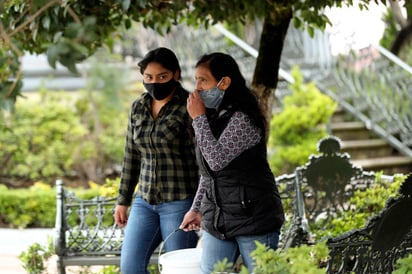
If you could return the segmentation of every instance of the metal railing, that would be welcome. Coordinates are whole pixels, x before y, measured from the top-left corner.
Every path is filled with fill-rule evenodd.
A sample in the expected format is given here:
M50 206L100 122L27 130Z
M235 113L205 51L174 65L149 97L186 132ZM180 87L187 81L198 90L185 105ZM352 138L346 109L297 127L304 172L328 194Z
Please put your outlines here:
M345 54L332 55L330 44L330 33L326 32L316 31L314 37L310 37L308 33L290 26L286 38L280 67L279 76L288 82L294 81L289 73L294 65L299 66L306 80L315 82L319 89L339 103L343 108L365 124L367 128L386 140L401 153L412 158L412 68L382 47L374 44L362 49L353 49L349 43L346 47L349 51ZM234 35L218 24L215 28L246 52L255 57L257 53Z
M306 80L315 82L319 89L339 103L345 110L364 123L368 129L387 141L402 154L412 158L412 68L382 47L378 45L371 44L367 47L360 49L353 48L352 38L340 39L348 42L345 46L346 52L338 55L331 54L331 38L342 34L333 29L327 32L315 31L314 37L310 37L308 33L292 26L288 30L283 49L279 73L278 94L288 92L285 82L290 84L293 80L290 71L294 65L298 65ZM163 37L151 30L141 28L133 35L138 42L133 44L139 54L134 58L139 58L144 53L157 46L169 46L175 51L181 62L183 79L186 88L193 89L193 75L195 62L202 54L213 51L224 51L234 56L247 80L252 79L258 53L256 49L223 27L219 24L207 29L201 28L193 29L184 25L176 26L170 33ZM258 38L260 29L256 27L256 36Z

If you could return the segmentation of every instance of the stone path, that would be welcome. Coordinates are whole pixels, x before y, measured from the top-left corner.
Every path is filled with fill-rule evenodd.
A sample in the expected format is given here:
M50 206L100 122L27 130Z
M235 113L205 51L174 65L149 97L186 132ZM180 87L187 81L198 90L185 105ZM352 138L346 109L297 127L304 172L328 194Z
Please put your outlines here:
M23 251L27 251L29 246L35 243L38 243L42 245L47 245L49 237L53 237L54 230L52 228L48 229L12 229L0 228L0 274L27 274L26 270L23 268L22 263L18 257ZM47 274L57 274L56 256L54 255L49 260L46 265L47 269ZM66 267L66 274L75 274L84 273L84 271L79 267L76 266ZM99 273L101 268L100 266L91 266L88 273Z
M43 245L47 244L48 236L53 236L53 229L26 229L22 230L16 229L10 229L0 228L0 273L9 274L25 274L27 273L22 266L22 263L18 257L23 251L27 251L28 247L34 243L39 243Z

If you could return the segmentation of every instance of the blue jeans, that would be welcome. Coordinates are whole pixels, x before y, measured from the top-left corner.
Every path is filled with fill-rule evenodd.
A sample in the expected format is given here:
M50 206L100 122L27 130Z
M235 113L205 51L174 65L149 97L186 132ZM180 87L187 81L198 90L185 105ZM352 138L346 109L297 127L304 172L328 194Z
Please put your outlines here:
M140 197L138 195L133 202L125 231L121 254L121 270L122 274L148 274L147 268L150 258L154 251L165 238L174 232L179 226L183 219L185 213L190 209L193 199L169 202L157 205L150 205ZM170 251L179 249L196 247L198 239L197 235L194 231L189 233L181 231L177 231L167 239L163 247L163 251Z
M213 272L215 264L227 257L227 262L235 263L239 256L239 253L242 257L243 261L251 273L253 272L254 264L253 258L251 258L250 253L256 249L256 245L254 241L258 241L273 249L277 249L279 238L279 233L275 232L259 235L238 236L232 239L221 240L202 230L202 248L203 248L201 260L201 274L209 274Z

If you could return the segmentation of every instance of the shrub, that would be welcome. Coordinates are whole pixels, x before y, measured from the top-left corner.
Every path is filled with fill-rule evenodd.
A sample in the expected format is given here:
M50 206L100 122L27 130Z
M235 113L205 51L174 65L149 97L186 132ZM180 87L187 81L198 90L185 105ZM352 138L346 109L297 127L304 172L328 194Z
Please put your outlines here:
M405 179L405 175L396 175L393 183L386 182L380 179L379 173L378 172L376 182L371 187L363 191L358 190L350 199L349 202L353 206L351 210L345 212L328 223L317 223L311 224L311 231L316 235L316 239L319 240L323 238L332 236L333 237L349 231L353 229L359 229L365 226L371 217L379 213L384 207L388 199L395 196L401 184Z
M263 244L256 242L257 248L253 251L251 255L254 259L256 264L253 270L253 273L258 274L299 274L303 273L310 274L321 274L325 273L324 267L325 267L328 255L328 249L324 241L312 246L304 245L284 250L275 250L268 248ZM232 273L232 264L225 259L215 265L214 272L212 273ZM250 273L246 267L242 265L239 274L248 274Z
M4 226L15 228L40 227L54 227L56 215L56 190L49 185L41 182L34 183L34 185L27 189L9 189L4 185L0 185L0 222ZM102 186L91 182L89 188L84 188L68 189L75 192L78 197L84 199L91 199L97 196L113 197L117 194L114 190L117 186L119 179L108 180L108 187Z
M73 162L73 155L87 132L81 124L79 117L77 116L70 103L71 99L63 94L50 94L43 90L41 98L26 101L21 100L16 104L16 108L14 114L8 118L9 129L0 134L0 159L3 159L0 165L0 177L15 181L24 180L36 181L45 178L51 178L64 175L70 169Z
M124 139L127 123L128 109L132 101L138 94L135 90L131 91L126 88L124 76L128 74L114 68L98 69L94 68L91 73L92 77L87 90L71 93L42 90L28 100L19 100L16 105L14 113L5 119L0 136L0 176L5 184L19 187L38 180L51 181L59 177L71 178L84 184L90 180L102 184L105 178L118 175L124 147ZM98 91L98 83L103 84L103 90Z
M327 133L326 127L337 105L333 100L319 91L316 87L314 83L303 83L303 77L296 66L292 71L294 82L290 87L292 94L285 97L283 103L282 111L274 116L271 121L268 147L271 152L270 161L272 170L275 174L292 173L296 166L303 165L311 154L316 152L316 145L319 139L323 138Z
M408 256L397 260L395 267L396 269L397 270L393 271L393 274L407 274L412 273L412 254L409 254Z
M35 243L29 246L27 251L23 251L19 256L19 259L23 262L23 267L28 273L33 274L43 274L47 264L47 260L52 256L54 248L53 247L53 242L51 238L48 238L48 245L46 246L40 245L39 243Z
M4 185L0 185L0 218L7 226L20 228L33 227L53 227L55 222L56 207L55 204L56 196L55 191L52 190L50 186L42 183L37 183L28 189L7 189Z

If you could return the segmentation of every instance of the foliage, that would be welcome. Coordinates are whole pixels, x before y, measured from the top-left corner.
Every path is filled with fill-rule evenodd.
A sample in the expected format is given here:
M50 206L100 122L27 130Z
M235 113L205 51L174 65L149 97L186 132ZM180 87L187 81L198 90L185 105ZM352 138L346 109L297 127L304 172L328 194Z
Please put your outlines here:
M27 227L52 227L54 226L56 211L55 201L56 197L55 193L50 186L40 182L27 189L7 189L4 185L0 185L0 219L2 223L6 224L10 227L26 228Z
M33 274L43 274L47 273L47 265L50 258L54 253L53 239L49 236L47 245L42 245L38 243L34 243L28 247L27 251L23 251L19 256L20 261L23 263L23 267L28 273ZM99 274L115 274L120 273L119 266L106 266L99 269ZM89 269L90 267L86 266L80 269L78 273L93 273Z
M31 95L29 100L18 100L14 114L5 119L4 131L0 135L0 179L16 182L21 181L48 180L52 178L67 176L85 181L92 180L102 184L105 177L118 174L124 146L124 133L127 123L128 108L131 102L137 95L136 90L131 90L127 87L128 77L128 69L113 64L107 68L101 64L110 62L104 56L106 52L100 52L90 69L90 79L87 84L88 88L75 94L54 91L42 90L37 95Z
M123 155L124 141L124 132L126 128L127 122L128 109L132 100L138 95L140 91L131 90L127 87L130 71L126 68L118 63L113 63L112 59L105 57L108 55L106 51L99 51L93 60L90 71L90 80L88 81L86 90L80 92L81 95L74 104L82 124L87 130L87 134L78 146L78 150L74 157L74 166L79 173L87 180L91 180L102 183L105 177L110 176L119 172L116 168L120 163Z
M383 20L385 23L385 30L382 37L380 41L380 44L385 48L390 48L393 41L394 41L396 34L398 30L398 26L397 26L395 21L393 12L389 9L388 8L385 15L384 13Z
M54 0L50 1L42 0L7 0L0 3L0 11L1 55L8 56L10 63L19 63L18 59L26 51L33 53L47 53L48 59L51 66L55 67L58 61L73 72L77 73L76 64L93 54L96 50L104 45L111 49L114 44L114 38L120 29L129 29L133 22L142 22L145 27L154 29L161 33L165 33L173 26L184 22L190 25L203 25L208 26L217 22L240 22L244 23L255 18L263 18L272 25L287 29L292 15L296 26L300 26L308 29L309 33L313 34L315 28L324 29L329 20L322 12L325 7L349 5L354 5L353 1L324 0L320 1L302 1L298 0L288 1L248 1L243 0L217 1L198 0L194 1L177 1L141 0L137 1L125 0L93 1L81 0ZM18 67L12 67L9 71L1 66L0 75L4 75L0 91L0 96L1 106L13 104L20 93L19 82L22 77ZM276 63L271 66L272 75L276 75L280 59L274 59L270 61ZM367 8L369 0L361 0L356 3L362 8ZM282 48L278 47L274 56L280 57ZM270 54L262 47L260 55ZM274 36L269 34L267 38Z
M251 254L256 263L252 273L259 274L298 274L302 273L313 274L320 274L325 273L324 267L328 256L328 249L325 242L321 242L314 245L304 245L284 250L274 250L267 247L263 244L259 242L255 242L257 247ZM232 263L227 263L226 258L216 264L213 273L230 273L232 267ZM249 272L245 266L242 266L239 274L248 274Z
M291 173L296 166L303 165L307 160L309 155L316 152L316 145L317 141L327 135L326 127L337 105L333 100L319 91L313 83L304 83L303 77L297 66L291 71L295 82L289 86L292 93L284 98L281 112L273 116L271 123L268 147L272 154L270 160L272 170L276 174Z
M409 254L409 255L403 258L397 260L396 264L395 269L392 273L393 274L407 274L412 273L412 254Z
M382 37L380 43L384 48L391 49L394 42L401 28L396 22L392 9L387 9L386 14L382 17L385 24L385 29ZM412 49L412 44L409 39L401 48L400 52L397 55L400 59L412 67L412 58L410 53ZM407 11L412 11L412 7L410 3L409 4L405 3L405 7L407 7Z
M41 227L53 227L55 223L56 213L56 191L49 184L38 182L29 188L25 189L9 189L5 186L0 184L0 225L14 228ZM91 199L97 196L114 197L115 195L113 189L118 187L119 179L108 180L107 187L96 184L91 182L89 188L68 188L68 190L74 191L77 197L84 199ZM112 222L112 218L108 221Z
M73 156L85 136L87 132L85 128L81 124L79 118L73 108L71 100L67 95L56 93L51 94L45 90L42 90L38 99L19 101L14 114L8 118L8 130L4 132L0 136L0 158L2 162L0 169L0 176L4 178L12 178L26 180L35 180L65 175L65 171L69 170L74 161Z
M215 264L214 269L212 274L227 273L232 272L233 270L233 263L229 263L227 259L228 258L224 258L224 259L220 261Z
M13 110L18 97L22 96L20 91L22 87L22 84L19 59L17 53L13 51L6 51L8 50L0 46L0 110L4 109L9 112ZM0 112L0 123L2 120L2 112ZM1 122L0 124L0 130L2 130ZM0 45L2 45L1 38L0 39ZM0 31L1 34L1 28Z
M47 265L47 261L53 254L53 242L51 236L48 239L48 245L44 246L38 243L35 243L29 246L27 251L23 251L19 256L19 259L23 262L23 267L28 273L33 274L40 274L45 273L44 271Z
M286 274L295 274L304 273L311 274L324 273L324 270L320 268L325 264L328 254L328 248L324 242L312 246L304 245L282 251L276 251L268 249L263 245L257 244L257 249L251 254L256 261L256 266L253 273L269 274L273 273Z
M103 186L97 185L91 183L90 186L90 188L95 188L99 189L99 195L100 195L104 197L109 198L117 197L118 192L120 185L120 177L118 177L114 179L106 178L105 183Z
M353 205L352 209L337 216L331 222L327 223L320 222L312 224L310 228L315 236L316 240L320 240L329 237L333 237L351 230L352 229L360 229L368 222L370 218L381 211L384 207L388 199L395 196L401 184L405 179L405 175L396 175L393 182L386 182L379 177L381 176L378 172L376 182L365 190L357 190L355 194L349 199L348 204Z

